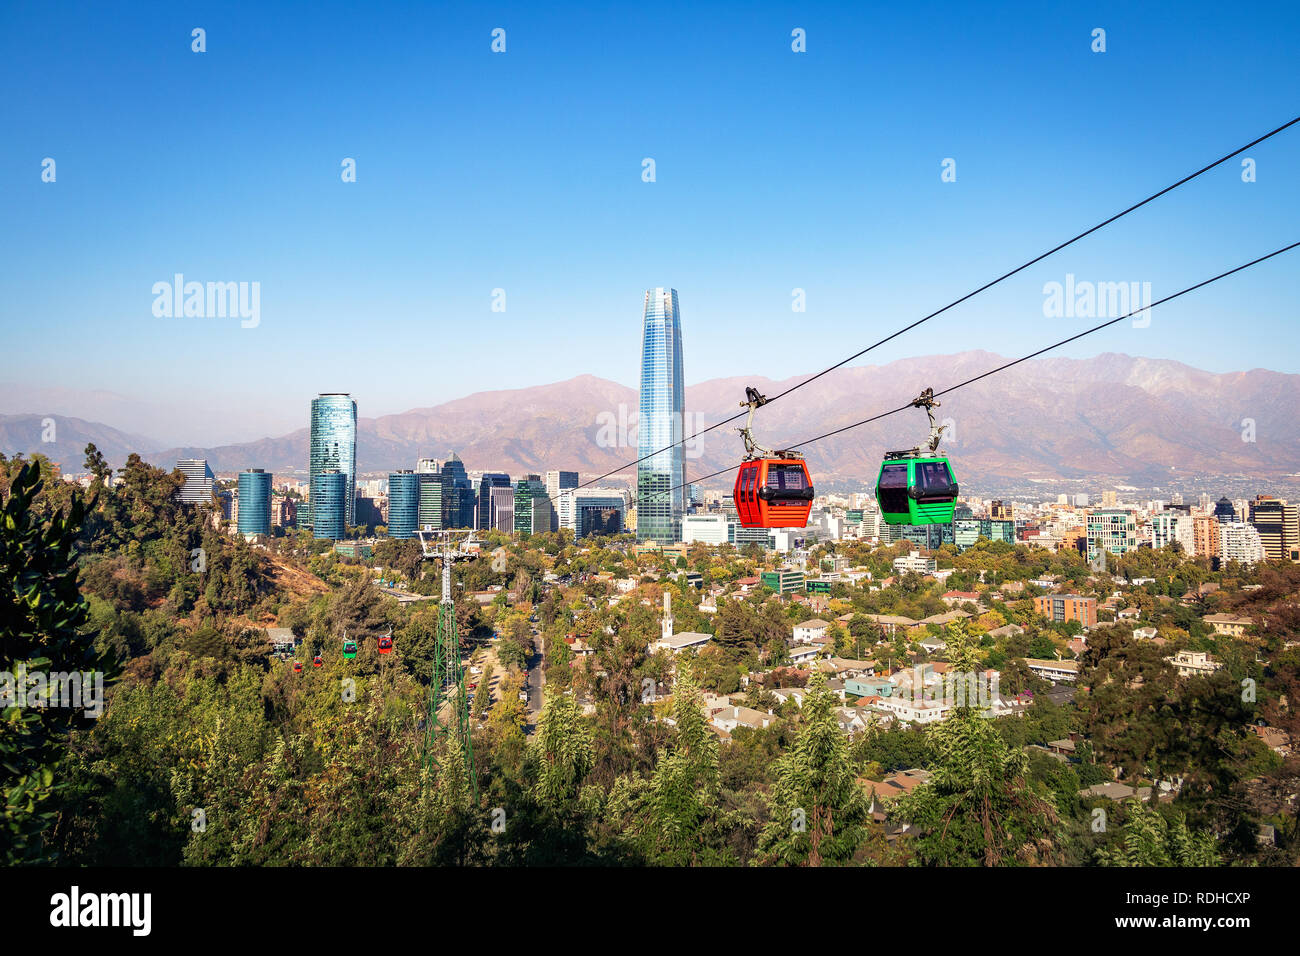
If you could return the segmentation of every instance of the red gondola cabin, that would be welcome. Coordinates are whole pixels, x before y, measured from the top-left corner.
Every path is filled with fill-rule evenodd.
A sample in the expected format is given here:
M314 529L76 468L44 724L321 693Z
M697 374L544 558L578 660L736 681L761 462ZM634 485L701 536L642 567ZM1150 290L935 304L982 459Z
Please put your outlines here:
M386 635L378 638L378 650L380 654L387 654L392 652L393 646L393 642L391 636Z
M762 458L744 461L739 468L733 494L734 502L743 526L747 528L805 528L812 506L814 491L807 467L801 458Z
M323 657L319 654L314 656L312 664L314 668L319 668L323 666Z
M299 661L295 661L293 664L293 673L303 673L303 664Z

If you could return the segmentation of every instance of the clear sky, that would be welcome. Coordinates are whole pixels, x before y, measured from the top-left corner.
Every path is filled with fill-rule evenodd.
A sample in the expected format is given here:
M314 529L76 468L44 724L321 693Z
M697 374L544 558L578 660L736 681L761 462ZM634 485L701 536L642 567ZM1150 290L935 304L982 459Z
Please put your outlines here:
M112 424L197 444L262 437L306 425L309 399L319 391L352 391L364 417L435 404L477 390L535 385L589 373L636 385L643 290L664 284L680 291L687 382L729 375L782 377L816 371L1300 113L1300 4L1219 2L962 4L656 3L641 4L7 3L0 9L0 382L9 383L2 412L26 412L12 386L114 391L155 412ZM1043 316L1043 283L1066 280L1150 282L1154 298L1300 238L1300 126L1252 150L1258 181L1243 184L1237 159L863 360L977 348L1017 356L1091 322ZM1216 372L1261 367L1300 373L1299 252L1158 310L1149 328L1116 327L1062 353L1081 357L1107 351L1171 358ZM260 320L154 317L152 286L178 273L190 280L260 282ZM206 29L206 53L191 52L192 28ZM807 53L791 52L792 29L806 30ZM356 159L357 182L341 182L341 162ZM805 289L807 312L791 312L792 289ZM506 30L506 53L492 53L492 29ZM56 182L41 182L43 158L56 160ZM1106 29L1106 53L1091 52L1095 27ZM944 159L956 160L956 182L940 181ZM654 158L656 182L642 181L642 159ZM506 290L506 312L491 311L496 288Z

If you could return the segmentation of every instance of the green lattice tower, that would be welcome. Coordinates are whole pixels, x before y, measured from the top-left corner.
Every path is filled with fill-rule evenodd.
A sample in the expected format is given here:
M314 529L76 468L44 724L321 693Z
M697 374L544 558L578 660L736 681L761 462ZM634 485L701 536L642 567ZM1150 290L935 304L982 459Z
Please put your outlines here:
M437 745L439 739L454 734L459 741L464 758L466 776L472 794L477 798L477 787L464 671L462 667L454 604L451 599L451 566L456 555L449 539L441 556L443 561L443 591L439 609L433 668L430 679L425 743L424 764L432 777L438 766ZM446 705L450 705L450 717L445 723L439 714Z

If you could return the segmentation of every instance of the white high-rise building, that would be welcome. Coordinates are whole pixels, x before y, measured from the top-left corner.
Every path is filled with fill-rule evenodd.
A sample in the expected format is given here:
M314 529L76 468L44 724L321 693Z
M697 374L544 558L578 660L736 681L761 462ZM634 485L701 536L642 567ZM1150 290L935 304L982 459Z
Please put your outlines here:
M185 504L207 503L211 500L214 479L214 475L205 459L182 459L177 461L176 466L185 477L186 481L178 493L178 499Z
M556 513L558 526L576 531L575 524L576 513L573 490L579 487L579 474L574 471L549 470L545 474L545 482L546 492Z
M687 544L702 543L713 545L719 545L728 543L728 517L718 512L717 514L693 514L682 516L682 541Z
M1252 565L1263 561L1265 556L1262 540L1258 532L1252 525L1242 522L1220 522L1220 558L1223 563L1235 561L1243 565Z
M1153 516L1151 520L1152 548L1160 549L1176 542L1181 545L1184 554L1191 556L1195 554L1194 524L1190 516L1172 512L1161 512Z

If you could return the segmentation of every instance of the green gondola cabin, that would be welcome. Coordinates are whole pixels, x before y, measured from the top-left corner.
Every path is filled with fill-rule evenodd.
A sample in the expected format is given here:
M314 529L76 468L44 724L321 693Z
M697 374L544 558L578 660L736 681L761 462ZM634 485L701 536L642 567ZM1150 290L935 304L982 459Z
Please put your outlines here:
M907 453L890 453L882 463L877 485L877 498L884 521L891 525L949 524L953 521L958 488L947 457L906 457Z

